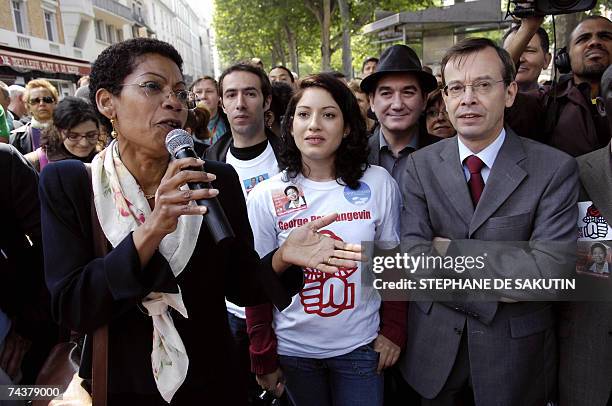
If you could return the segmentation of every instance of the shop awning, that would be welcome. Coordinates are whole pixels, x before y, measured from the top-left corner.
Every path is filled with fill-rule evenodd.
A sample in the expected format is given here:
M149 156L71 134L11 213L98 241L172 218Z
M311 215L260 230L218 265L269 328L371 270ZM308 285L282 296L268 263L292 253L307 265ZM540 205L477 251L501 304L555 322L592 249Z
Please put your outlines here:
M33 70L45 72L69 74L80 76L88 75L91 70L90 64L86 61L33 52L22 51L15 48L0 46L0 66L8 66L17 71L22 70Z

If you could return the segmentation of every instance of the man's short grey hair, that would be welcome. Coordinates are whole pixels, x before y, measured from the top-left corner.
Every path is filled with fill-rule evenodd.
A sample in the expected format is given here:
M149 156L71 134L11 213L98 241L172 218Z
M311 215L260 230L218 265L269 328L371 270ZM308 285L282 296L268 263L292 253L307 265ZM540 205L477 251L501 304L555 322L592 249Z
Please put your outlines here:
M25 91L25 89L23 86L17 85L12 85L8 87L8 88L10 95L11 98L17 97L22 95Z

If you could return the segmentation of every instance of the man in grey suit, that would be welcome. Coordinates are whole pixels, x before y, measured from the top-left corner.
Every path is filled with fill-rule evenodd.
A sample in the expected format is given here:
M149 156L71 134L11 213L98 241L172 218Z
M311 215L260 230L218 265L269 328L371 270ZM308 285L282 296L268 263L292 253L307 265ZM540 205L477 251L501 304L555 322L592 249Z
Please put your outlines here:
M474 38L462 41L448 50L442 62L444 97L451 122L457 130L457 135L410 154L405 183L401 185L405 205L402 215L402 242L419 241L447 241L449 253L482 249L488 254L485 271L504 276L520 274L524 279L555 275L560 266L567 268L568 263L559 252L549 252L540 248L541 242L571 243L576 237L576 202L579 193L576 161L564 153L544 145L518 136L509 128L504 129L504 109L512 105L517 91L514 66L507 52L488 39ZM408 336L405 356L400 360L403 376L422 396L424 405L452 405L463 404L515 406L544 405L556 398L557 362L554 312L549 302L519 302L501 297L495 302L417 302L409 307ZM505 241L528 241L522 246L499 243ZM517 292L515 298L529 297L523 292ZM446 255L444 248L439 255Z
M612 302L578 302L564 303L561 307L559 333L560 355L559 374L560 406L604 406L612 403ZM605 227L597 229L597 233L583 232L581 241L609 241L612 230L609 225L612 221L612 168L610 164L612 158L611 151L612 143L607 146L577 158L581 185L582 185L579 202L583 208L594 206L597 210L597 214L605 220ZM609 66L602 77L600 89L601 96L597 98L597 106L601 116L607 116L609 126L612 131L612 66ZM608 278L592 278L600 283L609 285ZM579 223L588 221L583 214L578 216Z

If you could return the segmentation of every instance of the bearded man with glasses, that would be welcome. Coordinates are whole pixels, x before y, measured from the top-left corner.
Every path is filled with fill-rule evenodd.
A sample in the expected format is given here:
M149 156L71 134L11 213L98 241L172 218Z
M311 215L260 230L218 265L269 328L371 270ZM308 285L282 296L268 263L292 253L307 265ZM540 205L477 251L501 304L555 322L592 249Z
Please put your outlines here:
M24 155L33 151L40 147L42 131L49 127L52 123L53 112L59 99L59 95L57 90L49 81L42 79L38 79L28 82L23 98L26 102L27 109L32 118L31 122L12 131L10 135L9 142L19 150Z

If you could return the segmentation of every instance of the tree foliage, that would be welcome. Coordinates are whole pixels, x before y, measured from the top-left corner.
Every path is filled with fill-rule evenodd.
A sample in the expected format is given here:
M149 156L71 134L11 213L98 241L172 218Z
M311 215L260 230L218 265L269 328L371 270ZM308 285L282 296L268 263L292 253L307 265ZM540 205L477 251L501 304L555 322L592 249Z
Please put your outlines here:
M338 0L216 0L215 9L214 24L219 52L224 66L240 60L245 60L255 57L261 58L267 68L282 63L302 75L323 70L343 70L342 52L352 56L352 67L357 73L361 68L361 62L365 57L380 53L380 46L375 43L376 37L362 35L360 30L362 26L375 20L375 11L382 10L395 13L404 11L417 10L441 4L441 0L342 0L344 5L348 6L348 19L345 12L344 27L345 33L343 42L343 23ZM345 56L345 71L350 69Z

